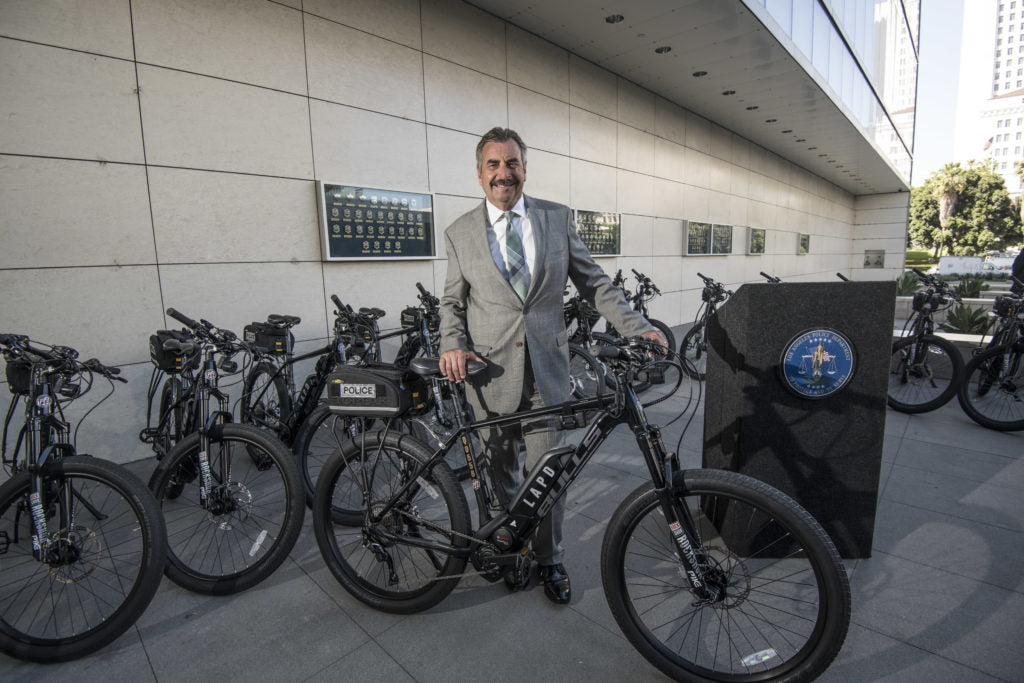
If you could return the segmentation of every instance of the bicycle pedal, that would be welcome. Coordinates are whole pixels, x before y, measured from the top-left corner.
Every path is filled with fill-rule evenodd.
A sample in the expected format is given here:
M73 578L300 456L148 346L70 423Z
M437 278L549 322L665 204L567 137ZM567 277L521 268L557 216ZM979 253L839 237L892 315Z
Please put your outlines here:
M527 550L519 555L509 570L504 577L505 582L509 589L514 592L525 590L529 586L531 577L531 568L535 559L535 553L531 550Z

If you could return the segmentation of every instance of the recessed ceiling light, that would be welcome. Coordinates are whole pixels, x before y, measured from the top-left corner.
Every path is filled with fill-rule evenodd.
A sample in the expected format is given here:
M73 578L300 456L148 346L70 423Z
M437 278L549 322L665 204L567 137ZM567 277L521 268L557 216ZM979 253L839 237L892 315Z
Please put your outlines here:
M692 76L695 77L701 77L706 76L708 72L704 71L700 70L702 71L697 71L693 72Z
M658 54L664 54L669 52L673 49L672 48L671 46L661 46L657 48L656 47L655 52Z
M817 148L816 146L812 146L807 148L809 151L816 150Z
M806 142L806 139L804 139L800 138L802 139L798 139L795 141L799 143Z
M777 119L773 118L769 119L767 119L766 118L765 123L773 123L777 122Z
M752 105L746 107L746 110L751 111L755 110L759 108L758 105Z
M624 19L623 15L615 14L606 17L605 20L607 23L612 24L618 23L623 21Z
M733 90L727 90L722 92L723 97L724 96L728 96L733 95L737 92Z
M781 131L784 134L788 134L794 132L791 130L787 130L789 129Z
M824 153L821 154L819 154L818 157L825 157L828 155Z

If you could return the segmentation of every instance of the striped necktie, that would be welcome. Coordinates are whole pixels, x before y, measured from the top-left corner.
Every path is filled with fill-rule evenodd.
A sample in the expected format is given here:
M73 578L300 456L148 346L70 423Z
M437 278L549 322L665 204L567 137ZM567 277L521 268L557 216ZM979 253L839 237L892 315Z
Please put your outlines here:
M506 220L506 256L508 276L508 281L521 300L525 301L529 286L529 278L527 270L523 245L520 237L513 225L513 212L507 210L503 215Z

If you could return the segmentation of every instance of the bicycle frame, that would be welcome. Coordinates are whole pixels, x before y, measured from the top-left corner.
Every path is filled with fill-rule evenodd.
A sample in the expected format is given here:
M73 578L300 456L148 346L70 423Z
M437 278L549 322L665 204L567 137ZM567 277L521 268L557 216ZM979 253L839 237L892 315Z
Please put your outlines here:
M659 427L648 422L643 405L629 382L634 378L631 373L617 373L617 392L512 414L464 423L462 400L456 413L458 427L433 453L426 462L420 463L390 500L371 509L366 500L368 535L389 542L396 541L455 556L468 558L482 571L486 562L501 566L514 564L525 549L530 536L576 479L614 429L621 424L627 424L635 436L660 499L668 528L687 573L701 600L715 600L719 591L706 583L693 548L702 544L694 522L687 508L674 503L671 484L678 460L675 454L666 451ZM380 521L415 488L425 485L421 475L436 465L456 443L461 443L467 461L478 508L479 522L470 547L462 547L409 536L397 536L381 528ZM489 479L477 465L481 460L470 436L479 430L547 417L558 417L562 429L583 427L586 423L586 412L600 410L591 426L577 445L555 448L541 457L511 500L506 505L496 493ZM371 491L366 468L360 468L365 491ZM482 548L494 549L504 554L479 555ZM492 515L496 497L502 504L500 513Z

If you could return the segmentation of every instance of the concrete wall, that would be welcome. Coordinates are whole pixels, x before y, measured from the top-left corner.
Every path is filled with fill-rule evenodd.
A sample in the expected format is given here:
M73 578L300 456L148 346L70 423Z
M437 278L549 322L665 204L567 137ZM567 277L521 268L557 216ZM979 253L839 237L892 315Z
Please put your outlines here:
M94 416L83 436L105 438L116 461L145 456L135 437L143 422L149 334L172 323L162 312L168 305L234 330L273 311L302 316L297 334L306 349L328 333L332 292L354 305L376 305L392 313L384 322L394 324L400 308L414 302L417 280L439 293L444 280L445 259L403 262L322 263L314 180L434 194L439 229L480 201L472 154L479 135L495 124L514 127L529 145L527 192L581 209L622 212L624 256L600 259L607 270L635 268L650 275L666 295L652 302L654 316L672 325L692 319L699 297L697 269L731 285L758 280L762 270L789 280L833 279L835 271L851 272L864 245L902 239L905 223L860 224L869 203L698 116L459 0L44 0L0 4L0 218L4 244L0 254L0 330L73 346L124 368L131 382ZM736 225L733 256L684 257L684 219ZM767 229L767 254L746 256L747 226ZM811 233L811 254L797 256L798 233Z

